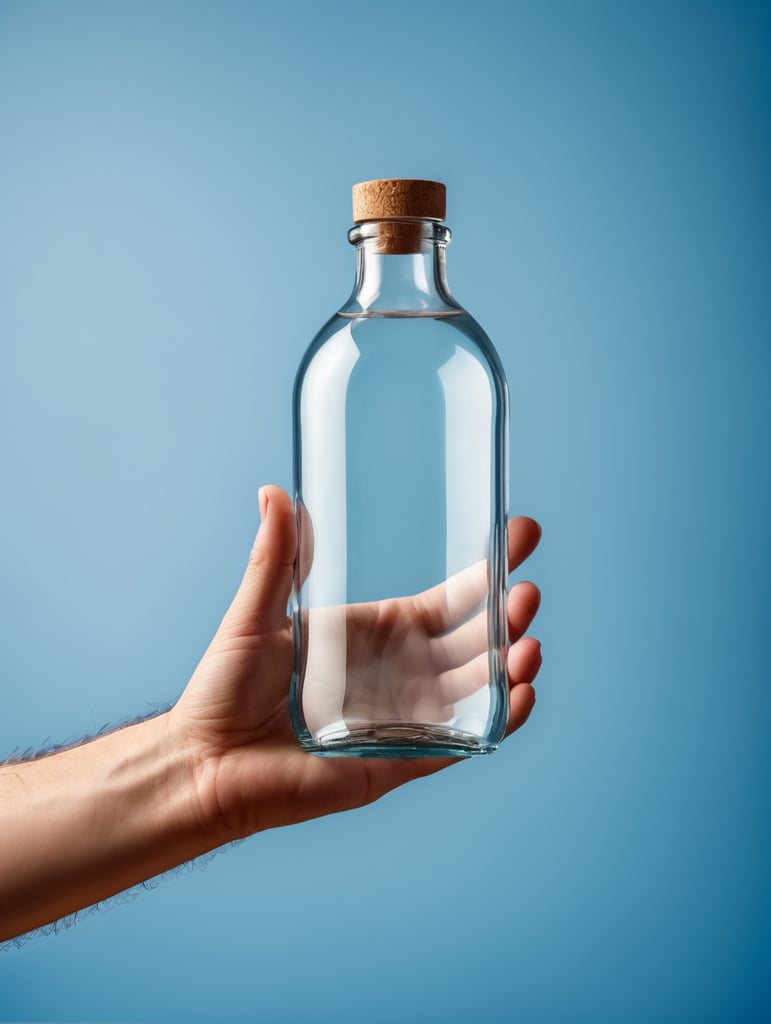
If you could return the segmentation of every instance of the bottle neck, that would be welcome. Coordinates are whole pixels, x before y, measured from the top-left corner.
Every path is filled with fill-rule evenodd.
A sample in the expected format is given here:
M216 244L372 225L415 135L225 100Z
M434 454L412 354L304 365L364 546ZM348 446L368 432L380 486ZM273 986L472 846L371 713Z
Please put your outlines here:
M452 234L447 227L433 220L370 220L357 225L348 233L349 240L356 248L356 280L352 294L339 313L349 315L392 316L433 316L459 312L461 308L451 295L447 282L445 253Z

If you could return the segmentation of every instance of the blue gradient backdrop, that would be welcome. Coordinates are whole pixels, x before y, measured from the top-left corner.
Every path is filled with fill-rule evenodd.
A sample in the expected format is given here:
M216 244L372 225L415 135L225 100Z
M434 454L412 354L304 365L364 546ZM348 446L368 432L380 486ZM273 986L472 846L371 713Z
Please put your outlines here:
M771 114L769 5L745 3L45 3L0 1L0 413L2 420L0 755L82 735L177 697L236 587L258 520L257 487L291 480L290 395L294 370L311 335L349 292L354 257L346 242L351 183L377 176L435 176L449 185L450 283L497 343L512 386L512 508L541 518L545 541L526 571L545 592L537 629L545 654L533 720L497 754L407 788L364 810L260 836L58 933L0 954L0 1018L7 1021L225 1021L754 1022L769 1018L769 421Z

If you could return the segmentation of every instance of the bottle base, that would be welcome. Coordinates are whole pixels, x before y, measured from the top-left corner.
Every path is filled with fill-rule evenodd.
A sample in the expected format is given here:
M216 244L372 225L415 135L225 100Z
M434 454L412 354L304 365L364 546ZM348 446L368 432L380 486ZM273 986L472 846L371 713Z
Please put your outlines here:
M489 754L497 749L498 744L470 733L428 725L406 725L402 723L381 723L363 728L355 728L326 733L315 738L307 734L299 737L300 744L306 751L321 756L338 756L384 758L464 758L479 754Z

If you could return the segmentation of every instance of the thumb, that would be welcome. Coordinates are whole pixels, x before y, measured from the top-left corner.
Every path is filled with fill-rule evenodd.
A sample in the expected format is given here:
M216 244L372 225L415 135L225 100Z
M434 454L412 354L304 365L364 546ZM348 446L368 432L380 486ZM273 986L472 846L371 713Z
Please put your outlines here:
M297 528L292 502L287 493L277 486L269 485L260 490L259 499L262 522L253 546L242 582L220 626L220 632L241 637L265 634L285 627L287 603L290 595L294 563L297 547Z

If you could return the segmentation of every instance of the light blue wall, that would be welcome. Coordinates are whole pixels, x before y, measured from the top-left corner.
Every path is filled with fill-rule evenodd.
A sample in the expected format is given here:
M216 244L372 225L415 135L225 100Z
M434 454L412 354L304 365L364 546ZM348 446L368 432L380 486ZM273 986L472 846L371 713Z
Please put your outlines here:
M290 396L294 370L311 335L348 293L354 259L346 241L351 183L379 176L437 177L449 185L450 283L497 343L512 389L512 508L543 521L544 544L526 571L545 592L535 632L543 638L544 663L533 720L499 753L405 789L362 811L260 836L122 905L0 955L0 1019L20 1021L304 1021L747 1022L771 1015L769 988L769 423L771 107L769 5L746 3L89 3L0 2L0 509L0 754L78 736L177 696L236 587L256 527L258 486L291 481Z

